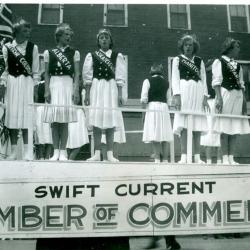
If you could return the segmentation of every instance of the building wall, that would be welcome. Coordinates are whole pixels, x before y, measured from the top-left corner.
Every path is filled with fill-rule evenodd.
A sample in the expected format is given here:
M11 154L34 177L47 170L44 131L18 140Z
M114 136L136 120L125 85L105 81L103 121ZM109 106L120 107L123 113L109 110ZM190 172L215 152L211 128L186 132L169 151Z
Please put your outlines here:
M220 45L227 35L231 35L235 38L242 41L240 59L243 60L250 60L250 35L245 33L228 33L228 26L226 5L190 5L191 19L191 31L175 29L168 29L167 24L167 5L143 5L128 5L128 27L110 27L115 43L115 49L122 52L128 56L128 94L129 98L139 98L143 79L146 78L151 64L155 61L159 61L163 62L167 71L168 56L172 57L178 54L177 45L177 40L185 33L196 34L200 42L201 46L199 54L205 61L209 58L214 58L219 55ZM64 4L64 10L63 21L70 23L75 33L73 42L73 46L79 49L83 60L88 51L93 51L96 47L96 34L99 28L103 26L103 11L104 5L100 4L96 5L92 4ZM38 44L41 53L46 49L54 46L54 25L37 25L38 8L38 4L12 4L12 9L16 16L22 16L32 23L33 30L32 37L33 41Z

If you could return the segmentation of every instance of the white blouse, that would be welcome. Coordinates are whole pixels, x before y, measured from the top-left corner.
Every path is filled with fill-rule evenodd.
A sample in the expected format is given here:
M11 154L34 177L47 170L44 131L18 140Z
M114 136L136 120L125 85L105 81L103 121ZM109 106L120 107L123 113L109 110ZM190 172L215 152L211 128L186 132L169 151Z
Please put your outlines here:
M39 54L37 45L34 45L33 53L32 58L32 70L34 82L35 86L36 85L38 84L40 80L39 67ZM8 74L8 49L5 47L7 46L3 46L2 52L3 50L3 55L6 65L5 71L3 73L1 77L1 81L6 85ZM14 48L15 47L24 57L26 53L26 49L28 41L24 41L23 43L19 44L15 41L17 40L13 40L11 44Z
M175 57L172 62L172 77L171 81L172 85L173 95L180 95L180 80L179 63L179 57ZM207 86L206 79L206 73L205 66L203 60L201 62L201 67L200 72L201 80L203 84L204 89L203 94L206 96L208 96ZM194 63L194 56L191 60L184 55L182 55L184 58Z
M118 86L124 86L126 77L126 68L124 56L120 53L119 52L116 60L115 75L115 79ZM93 61L91 53L88 53L85 59L83 66L82 73L83 81L84 85L90 85L92 84L93 76ZM107 52L102 51L106 56L110 58L112 53L112 50L105 51Z
M222 70L221 61L218 59L217 59L213 62L212 67L212 87L219 86L222 84L223 79ZM228 62L236 69L237 69L237 63L235 60L231 59L228 57L224 55L222 57ZM243 71L241 67L240 68L239 76L240 80L240 84L243 89L244 89Z

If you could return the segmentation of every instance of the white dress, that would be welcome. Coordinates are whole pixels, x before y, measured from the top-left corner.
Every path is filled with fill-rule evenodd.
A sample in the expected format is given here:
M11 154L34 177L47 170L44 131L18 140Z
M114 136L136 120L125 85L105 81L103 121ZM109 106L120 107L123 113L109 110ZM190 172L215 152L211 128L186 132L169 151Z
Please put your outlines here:
M173 133L171 123L170 114L167 112L169 111L167 103L154 101L148 103L147 108L150 112L146 112L145 116L143 134L143 142L147 143L155 141L156 142L161 142L172 141L173 139ZM148 101L148 94L150 87L150 83L148 79L145 79L143 83L141 95L141 102L143 103L147 103ZM152 112L152 110L160 111L162 112Z
M51 95L51 104L58 105L73 105L72 97L73 95L73 80L74 80L71 76L67 75L62 75L64 76L51 76L50 79L50 84L49 84ZM71 108L59 107L49 107L45 109L44 121L50 123L56 122L61 123L77 122L77 117L76 112L75 110ZM80 53L76 49L74 57L74 62L79 62L80 60ZM44 61L45 63L49 63L49 52L47 49L44 53ZM66 48L61 48L62 51Z
M204 95L208 95L207 89L206 78L206 73L204 63L205 62L201 61L201 65L200 74L201 78L198 82L191 79L190 80L180 79L179 62L179 57L174 57L172 65L172 80L171 84L172 84L173 95L181 95L181 112L193 112L202 113L202 104ZM183 128L187 129L188 125L188 116L181 114L175 114L173 127L174 133L179 135ZM194 131L207 131L207 122L205 116L193 116L193 120L192 129ZM183 55L182 55L186 60L191 60Z
M93 77L93 61L91 53L88 53L85 59L82 72L83 79L84 85L91 85L90 94L90 108L92 107L89 112L89 125L97 127L101 129L115 128L115 131L119 131L124 127L122 113L118 110L110 110L107 108L118 108L118 86L123 86L125 82L126 74L126 70L125 61L123 55L119 52L116 60L115 75L115 79L108 80L102 79L99 80ZM105 52L102 51L106 56L110 58L113 51L109 50Z
M216 118L215 123L214 121L213 129L218 132L232 135L237 134L245 134L250 133L249 123L247 119L227 118ZM243 96L242 89L238 90L234 89L230 91L221 86L221 94L223 101L222 115L223 114L242 115ZM213 87L221 85L223 80L221 61L217 58L212 65L212 75L213 73L212 85ZM244 88L243 73L241 68L239 74L241 87ZM230 62L235 69L237 68L237 62L233 60ZM226 55L222 57L228 62L231 60Z
M11 129L27 129L32 123L32 118L29 114L29 108L28 104L33 104L34 85L38 84L40 79L39 70L39 59L38 46L34 45L32 58L32 63L31 67L33 75L31 76L26 76L22 75L15 77L8 73L8 53L7 48L3 45L3 54L6 64L6 68L1 77L1 81L6 83L6 95L5 97L6 109L5 126ZM27 44L27 40L21 44L17 44L15 40L11 44L24 56L25 56Z

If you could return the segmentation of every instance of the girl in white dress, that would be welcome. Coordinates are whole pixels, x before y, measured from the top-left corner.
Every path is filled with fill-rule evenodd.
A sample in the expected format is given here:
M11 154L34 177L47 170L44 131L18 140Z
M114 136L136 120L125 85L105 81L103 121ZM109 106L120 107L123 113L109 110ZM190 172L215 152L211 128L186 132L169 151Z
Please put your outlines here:
M88 53L85 59L83 67L83 80L86 87L86 95L85 104L90 106L92 108L89 112L89 125L93 127L93 131L95 148L95 152L94 156L87 160L92 161L100 161L101 157L101 143L102 131L104 131L106 135L107 147L107 157L108 161L117 162L118 160L113 156L114 132L120 130L123 125L123 120L122 113L117 108L123 104L122 91L122 86L124 85L126 77L126 69L124 57L121 53L118 53L111 50L113 43L110 31L106 29L101 29L97 35L98 50L92 53ZM109 108L113 108L116 110L109 110Z
M240 42L232 38L227 38L222 45L221 57L215 60L212 66L212 72L213 76L212 85L216 93L215 105L217 112L223 114L242 115L246 114L246 104L244 90L245 88L243 78L243 72L241 67L234 59L239 56L240 48ZM227 118L216 118L214 125L214 130L221 133L221 138L222 156L223 164L238 164L234 159L236 139L236 135L250 133L249 123L247 119Z
M8 159L15 160L17 157L17 147L18 133L21 128L22 132L24 145L24 159L28 159L28 129L32 124L32 120L29 116L29 109L28 104L33 104L34 92L34 85L38 84L40 79L39 70L39 59L38 46L29 41L31 31L31 27L29 23L22 18L13 24L13 33L14 41L5 44L3 48L3 54L6 66L5 70L1 77L1 84L6 85L6 97L5 95L6 109L5 126L9 129L11 144L11 154Z
M178 46L182 54L173 59L172 70L172 89L177 110L189 112L202 112L209 108L207 101L207 90L205 66L201 58L194 55L198 52L199 44L194 36L186 35L178 41ZM176 134L180 135L181 139L181 159L178 163L187 163L187 115L181 114L175 114L173 129ZM207 131L207 124L205 116L193 116L193 122L192 127L193 131L194 153L194 159L195 163L205 163L200 158L200 137L201 131Z
M167 92L169 85L167 80L163 76L163 68L162 64L154 64L150 70L150 77L144 80L142 88L141 97L141 104L147 104L148 113L146 112L144 123L143 138L143 142L148 143L152 143L154 152L155 162L158 163L160 162L160 157L162 151L163 162L168 162L168 147L167 142L174 140L173 139L173 135L169 111L167 103ZM154 112L152 111L157 110Z
M57 46L51 50L47 50L44 52L45 72L45 98L48 103L67 106L79 103L79 70L80 52L69 46L72 38L73 32L68 24L62 23L56 28L55 35ZM52 128L52 134L54 150L54 156L49 160L58 160L63 161L67 160L66 146L68 137L68 123L77 121L76 110L68 107L48 107L45 111L44 121L50 123Z

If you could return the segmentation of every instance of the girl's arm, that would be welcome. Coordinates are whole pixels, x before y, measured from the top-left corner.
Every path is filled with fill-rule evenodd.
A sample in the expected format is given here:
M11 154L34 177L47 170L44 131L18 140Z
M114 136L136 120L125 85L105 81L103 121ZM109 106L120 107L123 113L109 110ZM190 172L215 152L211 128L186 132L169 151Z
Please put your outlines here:
M44 92L45 101L48 103L50 103L51 99L50 90L49 86L50 82L49 65L49 53L47 49L44 53L45 70L44 78L45 84L45 94Z
M83 85L84 85L86 90L86 94L84 102L86 106L90 105L90 90L93 79L93 61L91 53L88 53L85 59L82 70Z
M77 50L75 53L74 60L74 74L73 91L73 101L76 106L78 104L80 100L79 91L79 85L80 69L80 54Z
M179 58L177 57L175 57L172 62L172 70L171 81L173 93L173 98L174 104L177 110L180 110L181 108L181 103L180 86L180 80L179 63Z
M207 82L206 77L206 73L205 66L203 61L201 61L201 79L203 86L203 93L204 97L203 95L202 109L205 111L211 112L210 111L210 107L207 101L208 97Z
M221 84L223 80L221 65L221 64L220 60L216 59L213 63L212 66L212 87L214 88L216 95L215 102L215 106L218 113L220 113L222 112L223 104L223 100L221 94Z

